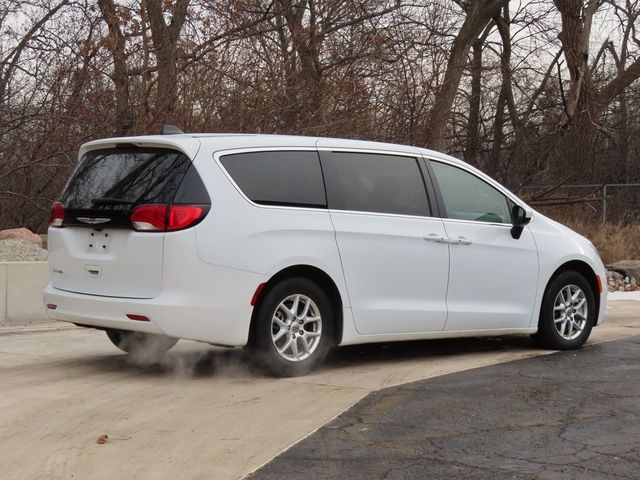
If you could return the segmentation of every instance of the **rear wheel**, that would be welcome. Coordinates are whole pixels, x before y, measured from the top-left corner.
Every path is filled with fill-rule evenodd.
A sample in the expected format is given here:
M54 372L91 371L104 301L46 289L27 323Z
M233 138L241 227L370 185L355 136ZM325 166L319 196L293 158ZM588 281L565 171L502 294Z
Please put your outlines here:
M573 271L568 271L562 273L552 280L543 299L538 331L533 337L537 344L545 348L562 350L579 348L586 342L595 323L596 311L594 293L591 287L580 273Z
M285 377L304 375L316 368L324 359L332 344L333 334L333 313L328 296L320 287L309 279L298 277L283 280L271 289L260 304L257 312L255 330L250 348L257 363L274 375Z
M108 337L117 348L139 359L144 360L154 361L158 359L178 342L176 338L160 335L129 331L112 329L107 329L106 332Z

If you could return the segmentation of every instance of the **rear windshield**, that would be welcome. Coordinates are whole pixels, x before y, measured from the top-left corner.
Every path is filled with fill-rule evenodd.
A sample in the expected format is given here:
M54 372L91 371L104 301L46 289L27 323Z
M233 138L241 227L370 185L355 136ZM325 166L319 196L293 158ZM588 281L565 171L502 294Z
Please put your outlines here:
M169 149L131 148L129 149L110 149L91 151L85 154L60 199L66 208L82 210L91 209L127 209L136 204L161 203L172 203L192 163L184 153Z

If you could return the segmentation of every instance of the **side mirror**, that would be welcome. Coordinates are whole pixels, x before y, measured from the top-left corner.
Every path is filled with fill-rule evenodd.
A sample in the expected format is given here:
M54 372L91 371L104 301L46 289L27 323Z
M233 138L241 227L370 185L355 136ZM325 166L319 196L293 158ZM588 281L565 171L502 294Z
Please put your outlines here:
M514 239L519 239L525 226L531 221L532 216L532 212L527 210L519 205L514 205L512 208L512 223L511 234Z

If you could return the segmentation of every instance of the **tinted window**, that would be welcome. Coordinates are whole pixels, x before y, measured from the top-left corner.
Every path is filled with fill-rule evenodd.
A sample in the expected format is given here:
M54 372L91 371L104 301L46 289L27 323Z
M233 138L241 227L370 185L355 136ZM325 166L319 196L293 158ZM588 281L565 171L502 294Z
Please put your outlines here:
M431 161L431 164L444 200L446 213L449 218L497 223L511 223L510 213L507 199L503 194L479 178L461 169L443 163Z
M245 195L254 202L259 204L319 207L326 207L326 201L322 173L318 156L316 152L305 152L279 151L277 152L256 152L226 155L221 158L222 164Z
M330 189L330 207L347 210L425 216L430 215L428 200L422 176L416 159L410 157L376 154L333 152L335 171L335 188Z
M194 168L193 163L187 171L173 200L173 204L203 204L210 203L210 198L203 182L195 167Z
M61 197L66 208L79 210L94 209L104 210L130 208L131 204L152 203L171 203L191 165L190 159L183 153L167 149L112 149L91 151L84 155ZM113 199L122 200L120 204L114 202L96 203L96 199Z

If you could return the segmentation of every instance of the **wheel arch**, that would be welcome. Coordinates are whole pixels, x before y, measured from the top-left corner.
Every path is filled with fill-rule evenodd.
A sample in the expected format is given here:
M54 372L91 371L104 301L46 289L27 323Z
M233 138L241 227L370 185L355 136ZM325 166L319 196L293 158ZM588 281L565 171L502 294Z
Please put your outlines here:
M303 264L289 266L283 269L274 274L264 285L259 291L254 301L255 304L252 312L249 333L249 343L252 343L255 337L255 329L257 313L262 302L270 290L281 281L288 278L297 277L303 277L313 281L325 291L329 297L331 304L334 318L333 333L333 339L335 346L341 342L343 329L343 301L339 290L334 280L324 271L317 267Z
M542 297L542 302L547 294L549 287L553 280L563 273L569 271L574 271L583 276L591 288L593 293L596 309L595 316L596 322L599 317L601 304L600 286L597 279L597 275L591 266L584 261L575 259L568 261L559 266L549 278L546 284L544 293ZM541 308L538 322L538 324L543 313Z

